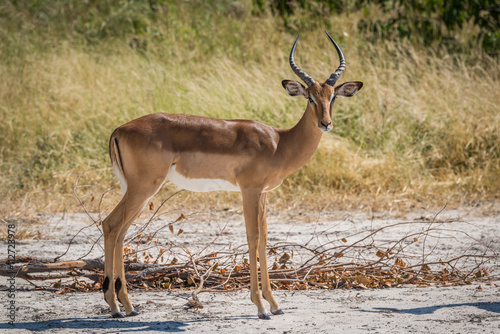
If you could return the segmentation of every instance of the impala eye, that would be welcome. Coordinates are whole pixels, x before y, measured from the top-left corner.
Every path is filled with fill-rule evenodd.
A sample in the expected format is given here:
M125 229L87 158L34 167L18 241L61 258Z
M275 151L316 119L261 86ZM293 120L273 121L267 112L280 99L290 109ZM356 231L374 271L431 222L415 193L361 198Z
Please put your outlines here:
M315 101L311 98L313 97L309 96L308 99L311 104L315 104Z

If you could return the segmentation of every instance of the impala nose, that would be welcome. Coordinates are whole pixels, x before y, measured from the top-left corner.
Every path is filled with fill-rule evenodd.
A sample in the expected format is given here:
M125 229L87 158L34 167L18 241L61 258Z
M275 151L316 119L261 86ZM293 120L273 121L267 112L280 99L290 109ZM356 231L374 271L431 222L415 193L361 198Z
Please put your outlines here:
M330 124L331 126L332 122L331 121L326 124L322 121L320 121L320 123L322 127L320 127L321 130L325 132L327 132L331 130Z

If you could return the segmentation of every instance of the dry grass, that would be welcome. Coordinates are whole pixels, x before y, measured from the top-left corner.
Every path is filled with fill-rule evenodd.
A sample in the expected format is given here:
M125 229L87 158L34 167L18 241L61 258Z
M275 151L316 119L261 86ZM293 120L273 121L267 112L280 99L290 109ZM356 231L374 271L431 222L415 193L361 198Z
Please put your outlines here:
M72 192L77 177L82 174L97 195L116 184L107 158L107 140L113 129L126 121L145 114L157 112L175 112L227 118L249 118L279 127L290 127L301 117L306 101L287 96L281 86L281 79L295 79L286 59L294 37L283 31L278 22L269 16L253 17L245 4L223 16L216 10L204 14L191 12L188 5L178 2L176 11L163 13L170 19L155 25L155 31L139 35L124 32L123 36L89 44L73 29L65 25L62 34L55 23L39 26L27 12L4 5L0 11L8 14L0 18L0 131L0 195L4 199L0 214L8 216L37 211L58 211L79 209ZM410 207L419 201L438 205L444 201L471 201L497 199L500 187L500 114L497 109L500 104L500 62L475 51L468 56L439 55L398 40L369 44L357 30L358 13L331 17L335 36L347 56L348 66L342 80L361 80L366 85L356 97L336 101L333 133L324 136L318 152L306 166L289 177L273 197L284 206L290 199L301 205L331 206L337 203L379 202L406 203ZM337 61L331 46L321 30L303 31L296 58L301 67L318 80L327 79ZM196 195L186 193L179 196L180 203L186 203L194 197L205 204L236 203L238 197L230 194ZM109 200L116 201L118 191ZM12 23L24 19L24 24Z

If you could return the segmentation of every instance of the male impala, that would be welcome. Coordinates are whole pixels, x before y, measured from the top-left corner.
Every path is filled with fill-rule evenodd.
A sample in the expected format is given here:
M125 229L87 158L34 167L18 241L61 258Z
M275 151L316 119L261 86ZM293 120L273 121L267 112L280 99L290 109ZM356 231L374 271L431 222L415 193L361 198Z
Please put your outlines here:
M267 192L277 188L285 177L305 164L317 149L322 133L330 131L332 127L331 116L333 102L337 96L350 97L363 87L361 82L348 82L336 87L335 83L345 69L346 64L342 51L327 32L340 58L340 66L323 84L317 83L294 63L294 54L298 39L294 43L289 59L291 67L295 74L307 84L307 88L297 81L283 80L282 85L290 96L303 96L308 102L305 112L301 119L293 128L282 130L251 120L223 120L199 116L161 113L144 116L121 126L114 131L110 139L110 156L115 172L121 183L123 196L120 202L103 222L105 250L105 278L103 284L104 297L110 307L113 318L122 317L115 295L123 305L128 316L138 315L128 298L123 263L123 244L125 235L129 227L138 216L148 201L167 180L182 188L199 192L219 190L238 191L242 193L244 217L249 251L251 286L251 300L257 306L259 319L270 319L260 295L257 258L259 259L262 283L262 296L270 305L270 310L273 315L284 314L272 294L269 278L266 251L267 240L266 201Z

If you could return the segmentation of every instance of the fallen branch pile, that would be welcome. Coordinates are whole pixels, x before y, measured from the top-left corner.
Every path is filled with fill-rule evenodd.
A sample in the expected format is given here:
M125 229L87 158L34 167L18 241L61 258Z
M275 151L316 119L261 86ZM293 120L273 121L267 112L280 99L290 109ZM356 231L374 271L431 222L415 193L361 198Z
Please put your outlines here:
M414 250L425 249L425 240L437 232L449 232L471 238L464 232L452 230L446 227L453 221L434 221L403 222L387 225L370 232L350 244L343 238L312 247L309 242L304 244L288 243L278 243L268 247L268 256L275 259L269 272L274 288L280 289L341 288L376 288L398 286L406 284L428 285L436 282L445 286L451 285L470 284L473 280L487 280L489 275L484 266L498 257L489 247L478 242L466 252L447 259L433 259L432 252L420 254ZM127 279L131 287L150 289L193 289L197 291L230 291L247 287L250 280L245 245L231 249L227 246L218 251L208 250L209 246L195 254L184 248L172 243L171 254L176 246L179 250L168 264L161 260L167 250L160 248L156 254L131 247L134 241L130 239L125 251ZM31 258L18 258L13 266L6 260L0 261L0 276L11 276L14 272L17 277L31 281L60 280L52 285L61 292L74 290L85 291L100 289L104 266L102 258L60 262ZM377 242L377 235L387 230L409 224L413 226L424 225L418 232L410 233L395 241ZM138 239L146 242L136 241L135 246L147 249L154 244L161 244L157 237L158 230L146 235L143 229ZM60 279L73 278L70 282L62 285Z
M437 220L438 213L434 218L394 223L348 236L354 242L350 242L345 238L332 238L328 231L314 232L309 241L302 243L280 242L269 246L267 250L271 264L269 272L273 288L290 290L318 288L330 289L341 288L379 288L415 284L423 286L433 284L450 285L469 284L473 281L490 279L486 265L498 262L498 254L488 245L476 240L464 231L456 230L452 225L456 220ZM150 210L154 211L148 222L137 229L133 235L127 238L124 252L127 281L131 288L157 289L192 289L194 301L197 293L205 291L231 291L248 287L250 280L247 256L247 246L243 245L233 248L231 244L218 244L216 251L215 243L226 227L222 228L214 239L203 249L194 251L176 243L164 235L167 227L173 237L184 233L180 227L175 234L174 226L187 218L182 214L173 222L163 224L154 231L150 231L150 224L159 218L161 209L174 194L162 202L156 210L150 204ZM60 293L74 290L89 291L100 289L103 275L104 263L102 258L86 259L97 244L101 248L102 233L93 243L89 251L77 260L60 262L60 258L66 255L75 237L85 228L96 228L100 231L102 194L99 204L98 218L92 218L76 191L80 186L76 185L75 195L92 221L90 225L77 232L68 245L68 250L54 259L17 258L15 263L0 259L0 276L15 276L32 282L37 281L58 280L50 285ZM434 254L435 247L443 238L451 238L458 243L470 242L470 246L465 251L443 259ZM379 236L403 227L409 231L397 240L388 240Z

